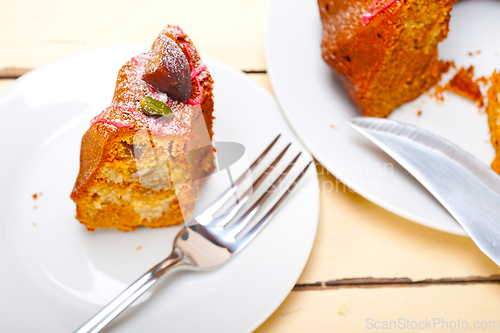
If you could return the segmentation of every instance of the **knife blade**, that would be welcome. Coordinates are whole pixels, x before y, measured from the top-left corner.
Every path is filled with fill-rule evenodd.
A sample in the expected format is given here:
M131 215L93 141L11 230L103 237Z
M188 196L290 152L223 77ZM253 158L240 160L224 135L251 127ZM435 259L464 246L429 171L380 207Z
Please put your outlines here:
M422 184L444 207L464 229L479 248L483 252L500 267L500 176L477 159L454 144L434 134L414 126L387 119L364 117L355 117L347 121L351 126L373 142L400 164Z

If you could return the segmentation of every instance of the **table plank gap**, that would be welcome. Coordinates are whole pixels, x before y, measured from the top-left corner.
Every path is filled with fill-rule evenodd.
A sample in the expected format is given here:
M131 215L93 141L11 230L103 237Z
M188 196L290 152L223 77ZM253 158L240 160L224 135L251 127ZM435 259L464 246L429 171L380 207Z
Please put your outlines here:
M8 67L6 68L0 68L0 79L15 79L28 72L33 68L22 68L12 67Z
M267 74L267 70L242 70L244 73L249 74Z
M296 284L293 290L297 291L321 290L347 288L370 288L393 287L419 287L435 285L460 285L484 283L500 284L500 275L493 275L489 277L474 276L457 278L426 279L418 280L413 280L409 278L374 278L370 277L362 278L349 278L333 280L322 282Z
M350 288L312 292L292 291L286 300L266 322L255 333L296 332L365 332L373 331L390 332L425 331L426 321L436 325L430 328L437 332L457 332L458 328L472 332L498 332L500 327L498 316L500 308L498 301L500 294L500 285L483 283L464 285L434 285L424 288L403 288L395 286L388 288ZM392 325L392 329L381 329L384 321L388 323L393 321L397 324L404 322L405 327ZM474 330L474 323L478 329L483 324L482 330ZM419 329L418 325L421 320L425 323Z

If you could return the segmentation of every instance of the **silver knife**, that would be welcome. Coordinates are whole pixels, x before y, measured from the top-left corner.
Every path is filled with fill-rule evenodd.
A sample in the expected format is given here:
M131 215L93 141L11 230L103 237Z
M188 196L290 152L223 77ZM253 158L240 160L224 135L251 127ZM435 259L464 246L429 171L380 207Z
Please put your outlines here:
M405 168L434 195L437 199L466 231L482 252L500 266L500 176L477 159L454 144L429 132L417 127L386 119L363 117L358 117L348 120L349 124L376 144Z

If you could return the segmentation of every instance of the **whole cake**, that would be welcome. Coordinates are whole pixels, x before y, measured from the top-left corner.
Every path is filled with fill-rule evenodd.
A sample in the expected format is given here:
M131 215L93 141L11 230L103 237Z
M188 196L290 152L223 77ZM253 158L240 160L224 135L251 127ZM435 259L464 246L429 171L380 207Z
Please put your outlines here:
M438 60L437 44L446 38L452 5L457 0L318 0L323 29L321 48L324 61L333 69L342 82L347 93L362 114L375 117L386 117L397 107L416 98L429 89L439 81L442 73L448 70L449 64Z
M134 231L138 226L165 227L182 223L192 210L205 177L213 171L212 125L213 117L213 81L209 72L201 60L191 39L178 26L167 26L156 39L150 51L134 57L122 66L119 72L111 105L91 121L91 126L82 138L80 161L80 170L71 197L77 206L76 218L91 231L100 228L115 228L124 231Z

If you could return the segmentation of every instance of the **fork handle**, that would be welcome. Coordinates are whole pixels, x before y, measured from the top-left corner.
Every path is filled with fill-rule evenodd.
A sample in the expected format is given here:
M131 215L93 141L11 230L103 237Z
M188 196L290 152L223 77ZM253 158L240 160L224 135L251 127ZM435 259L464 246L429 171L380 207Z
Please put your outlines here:
M152 268L137 280L94 316L73 333L95 333L99 332L112 320L147 290L162 276L183 259L183 254L181 250L176 247L175 246L170 256Z

